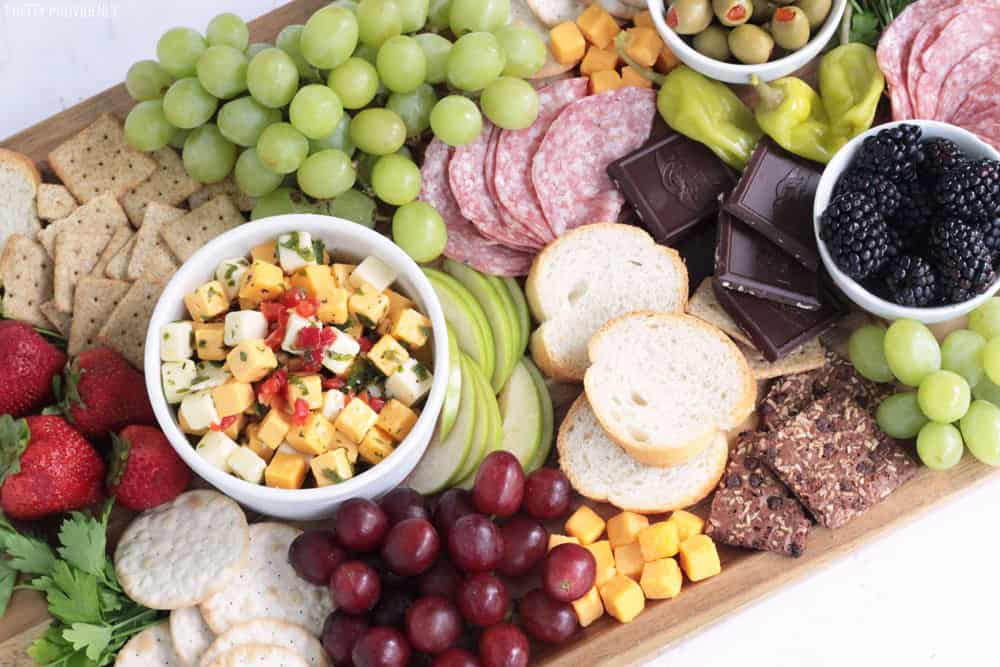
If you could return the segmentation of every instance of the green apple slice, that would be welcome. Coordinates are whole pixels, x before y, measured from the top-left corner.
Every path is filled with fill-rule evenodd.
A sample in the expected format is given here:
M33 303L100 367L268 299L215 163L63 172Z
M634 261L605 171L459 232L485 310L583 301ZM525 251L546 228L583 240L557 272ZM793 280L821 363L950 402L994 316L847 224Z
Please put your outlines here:
M474 484L476 474L483 459L492 452L500 449L503 437L502 428L502 423L496 398L488 381L484 375L480 375L478 379L480 384L480 398L483 405L484 414L482 420L485 425L485 441L481 453L473 466L466 471L466 475L454 486L465 489L471 489ZM470 457L469 461L475 460Z
M507 289L508 293L515 305L520 328L520 339L518 345L518 356L519 358L525 354L531 332L531 323L530 314L527 302L521 286L514 278L508 277L502 279Z
M541 410L541 438L539 446L531 462L525 466L525 473L529 474L543 466L548 458L553 443L554 429L554 412L550 393L542 375L530 359L523 357L522 363L531 375L537 389Z
M495 362L495 345L488 321L479 304L469 291L449 275L438 270L424 267L424 271L438 296L446 319L457 335L459 348L470 356L483 370L488 377L492 375Z
M505 378L509 379L523 353L520 349L520 343L523 336L520 318L517 307L504 282L497 276L485 275L486 279L500 298L512 328L512 352L509 367L506 371Z
M448 380L446 385L445 396L438 424L439 437L443 439L447 438L457 418L461 401L462 375L460 353L456 336L450 325L447 325L448 339L448 353L449 357Z
M441 438L436 431L425 453L406 481L406 485L424 495L436 493L447 487L464 465L469 456L475 434L481 429L477 412L477 384L470 374L474 364L463 354L458 360L462 376L461 387L461 408L455 424L446 438Z
M543 431L542 404L535 382L527 368L524 360L520 360L508 381L498 396L499 409L502 421L502 438L501 449L511 452L525 469L533 461L541 443Z
M498 391L504 384L516 360L517 332L511 316L505 307L503 299L483 274L461 263L446 258L443 266L446 272L456 280L472 294L483 309L494 337L495 363L492 373L488 373L494 393Z
M494 398L483 373L474 363L469 363L469 374L462 379L472 383L476 397L476 403L474 407L475 419L475 432L473 436L468 457L464 460L460 470L456 472L450 482L450 486L457 486L468 476L477 470L489 444L491 427L487 400Z

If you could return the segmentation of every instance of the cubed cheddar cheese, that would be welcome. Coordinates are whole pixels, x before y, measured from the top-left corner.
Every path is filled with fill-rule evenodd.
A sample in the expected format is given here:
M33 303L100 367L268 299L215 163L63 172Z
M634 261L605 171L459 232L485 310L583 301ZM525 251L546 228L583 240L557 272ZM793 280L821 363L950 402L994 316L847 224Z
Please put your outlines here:
M239 298L254 305L265 301L276 299L282 295L285 289L284 274L279 266L265 261L255 260L251 266L247 269L242 278L239 291Z
M622 79L617 71L611 70L595 72L589 76L589 88L590 94L595 95L612 90L616 90L623 87Z
M288 405L293 409L299 399L304 400L310 410L318 410L323 407L322 377L317 374L291 374L288 376L287 395Z
M678 538L679 542L683 542L692 536L703 532L704 526L704 520L700 517L690 512L683 510L676 510L667 520L677 526Z
M644 561L649 562L675 556L679 545L677 526L667 521L662 521L646 527L639 533L638 540Z
M217 267L215 275L216 280L223 286L227 299L232 300L238 298L239 286L243 275L249 266L249 262L243 257L223 260Z
M352 442L360 444L368 432L374 425L378 417L377 413L364 401L359 398L353 398L342 410L334 422L335 428L349 438Z
M322 487L342 482L354 477L353 465L348 461L346 449L339 448L327 452L310 460L310 467L317 486Z
M317 297L322 294L328 293L337 288L337 285L329 266L318 264L311 264L302 267L293 273L290 278L290 284L294 287L298 287L304 290L309 297Z
M588 75L601 71L614 70L618 62L618 55L616 49L612 48L603 49L595 45L590 45L580 65L580 70L581 74ZM598 5L592 5L593 8Z
M277 246L277 240L272 240L252 248L250 253L253 261L260 261L275 265L278 265Z
M551 550L557 546L567 543L580 545L580 540L576 537L558 534L549 534L547 546L547 550Z
M355 339L360 338L364 332L364 327L359 319L349 312L347 320L341 327L342 332Z
M319 306L317 310L317 317L322 323L340 325L346 323L349 315L348 310L348 305L349 293L346 289L335 287L328 292L321 293L317 298L319 299Z
M247 440L245 446L250 449L266 463L270 461L274 453L274 449L260 439L259 434L260 424L252 424L246 427L246 436Z
M235 415L235 418L223 432L229 437L235 441L239 439L241 433L246 425L247 419L245 414Z
M377 331L382 334L389 333L396 320L403 311L414 307L414 302L408 298L391 289L387 289L382 292L389 301L389 307L386 316L379 324Z
M636 27L628 29L625 40L625 53L638 64L645 67L652 67L656 62L664 46L663 42L654 28Z
M406 438L418 418L417 413L396 399L390 399L378 414L376 426L386 432L395 442L399 442Z
M598 588L602 599L603 605L607 613L621 622L626 623L634 619L643 611L645 603L645 597L639 584L633 579L623 575L617 574Z
M621 71L622 87L627 87L629 86L643 88L652 88L652 82L630 66L624 66Z
M225 346L225 324L220 322L210 322L208 323L198 323L194 326L195 350L199 359L207 361L217 361L226 360L227 350Z
M277 448L284 440L292 425L290 420L287 415L276 409L272 408L260 423L258 433L260 440L273 450Z
M356 267L356 265L340 263L334 263L331 267L331 272L336 282L338 287L344 288L350 292L353 291L349 278Z
M389 333L395 338L405 344L412 350L424 346L431 332L431 322L426 316L412 308L406 308L394 317L391 313L387 317L393 318Z
M242 446L233 451L230 455L227 462L231 472L238 477L250 483L259 484L263 481L264 472L267 466L267 462L256 454L253 450L246 446Z
M590 544L598 540L604 532L606 523L593 509L586 505L581 505L565 522L564 529L567 534L577 538L582 545Z
M645 564L639 544L635 543L625 544L614 549L615 565L617 573L637 580L641 575L644 564Z
M593 3L577 17L576 23L584 37L592 44L602 49L609 47L620 30L619 26L611 15L598 3Z
M360 457L367 462L373 465L379 463L389 456L394 450L394 444L392 438L386 433L376 426L368 430L358 448Z
M680 60L677 56L665 43L657 58L655 69L662 73L667 73L681 64Z
M370 362L386 376L390 376L403 368L403 364L410 358L409 352L390 335L384 335L372 346L367 355Z
M647 599L671 599L680 593L683 579L680 568L675 558L663 558L645 564L639 583Z
M596 584L584 595L571 603L581 627L586 627L604 615L604 607Z
M165 324L161 330L160 357L162 362L179 362L189 359L193 356L193 327L191 321L179 321Z
M229 310L229 301L226 297L223 287L218 281L212 280L199 287L184 297L184 302L192 319L199 321L207 321Z
M376 256L367 256L351 273L348 279L351 286L359 290L366 285L370 285L378 292L382 292L396 280L396 271Z
M271 348L261 339L251 339L240 343L230 351L226 358L227 365L232 374L238 381L252 383L263 379L273 370L277 367L277 360Z
M577 25L569 20L557 25L551 29L549 34L550 48L553 58L562 65L574 65L583 58L586 47L586 40Z
M721 572L721 564L715 544L709 536L702 534L698 534L690 537L680 544L679 549L681 566L687 576L693 583L716 575Z
M611 546L609 540L600 540L584 546L586 549L591 552L595 559L596 565L596 575L595 582L598 586L608 580L616 574L615 562Z
M348 313L353 316L366 328L375 328L387 313L389 304L388 298L371 286L366 284L358 288L348 299Z
M359 448L357 444L351 441L342 433L334 428L334 435L330 450L340 449L344 449L348 460L352 465L356 463L359 456Z
M231 472L229 461L230 455L239 448L238 444L222 432L216 431L209 431L204 435L196 446L195 451L207 462L214 467L225 472Z
M643 10L635 15L633 19L634 26L643 27L656 28L651 17L649 10Z
M329 450L333 442L334 436L333 425L318 412L313 412L305 420L303 424L299 425L293 424L286 437L287 442L300 453L316 456L320 455Z
M248 383L232 381L211 390L212 399L219 417L238 415L254 404L256 399L253 387Z
M308 464L303 456L277 450L265 470L265 484L270 487L288 489L297 489L301 488L307 474Z
M637 542L640 531L648 526L649 522L647 517L638 513L623 511L608 519L606 528L609 541L613 549L623 545Z

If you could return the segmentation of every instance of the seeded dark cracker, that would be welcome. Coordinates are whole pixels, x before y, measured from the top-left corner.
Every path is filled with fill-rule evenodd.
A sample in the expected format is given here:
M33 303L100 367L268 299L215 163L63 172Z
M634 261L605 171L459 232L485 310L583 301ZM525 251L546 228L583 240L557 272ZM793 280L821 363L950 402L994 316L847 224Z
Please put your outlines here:
M759 443L759 452L769 467L788 487L821 525L832 529L840 527L882 500L915 474L918 467L896 442L881 432L871 414L848 396L831 396L812 403L797 415L788 420Z
M717 541L734 546L770 551L796 557L804 552L811 522L802 506L787 487L772 473L757 454L759 443L768 437L765 433L756 433L742 438L731 456L725 473L714 496L706 526L706 533Z

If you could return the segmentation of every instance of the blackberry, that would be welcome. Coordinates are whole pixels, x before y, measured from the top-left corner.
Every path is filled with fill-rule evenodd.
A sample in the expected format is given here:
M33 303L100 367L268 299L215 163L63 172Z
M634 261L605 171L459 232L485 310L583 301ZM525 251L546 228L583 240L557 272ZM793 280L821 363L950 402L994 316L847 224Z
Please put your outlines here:
M1000 254L1000 218L995 218L980 227L984 237L984 243L995 260Z
M958 270L946 275L943 271L941 276L945 282L943 286L943 296L946 303L959 303L970 299L985 292L995 281L997 277L990 256L981 256L968 263L961 265Z
M915 179L922 156L920 142L921 130L918 126L910 124L902 124L882 131L865 139L853 166L880 174L896 183Z
M888 219L888 223L903 233L909 238L914 240L919 239L920 235L925 234L939 216L938 207L933 196L917 181L907 181L897 185L901 198L895 215Z
M896 213L902 197L899 189L891 180L879 174L859 169L852 169L843 175L839 180L834 191L833 196L849 192L859 192L867 195L875 199L877 210L884 218L888 219Z
M953 141L942 138L936 138L923 143L921 147L923 155L923 160L920 165L919 174L920 180L930 187L935 186L937 182L944 174L953 169L966 160L965 154Z
M953 219L949 219L934 226L930 232L929 242L932 253L932 260L938 269L941 286L941 294L945 303L955 303L967 300L983 292L993 283L996 278L990 253L984 242L984 235L981 230Z
M937 272L930 262L920 256L912 255L902 255L888 263L886 271L886 287L891 300L900 305L911 307L928 307L937 303L939 286Z
M1000 214L1000 162L987 159L964 162L946 174L936 185L935 196L937 202L947 214L967 222L986 222Z
M862 280L876 273L884 264L891 240L889 229L881 215L877 212L875 200L861 193L847 192L833 199L821 217L821 237L826 243L838 267L855 280Z

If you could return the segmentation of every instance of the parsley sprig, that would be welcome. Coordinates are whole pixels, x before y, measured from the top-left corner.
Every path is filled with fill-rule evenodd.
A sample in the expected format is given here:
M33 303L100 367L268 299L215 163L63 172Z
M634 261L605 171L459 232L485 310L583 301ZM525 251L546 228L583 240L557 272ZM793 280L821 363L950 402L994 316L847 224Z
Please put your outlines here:
M850 8L852 12L850 19L850 33L849 41L854 42L863 42L873 47L876 46L883 30L888 27L905 8L915 0L850 0Z
M28 654L37 664L61 667L103 667L114 662L118 652L130 637L161 620L161 612L144 607L131 600L122 590L107 554L106 533L112 504L109 500L98 518L78 511L71 514L64 520L58 535L59 545L54 551L43 539L19 532L6 518L0 516L0 552L7 555L8 559L0 559L0 615L5 610L13 591L19 588L36 590L45 596L53 621L46 632L28 648ZM17 586L18 575L26 575L26 582Z

